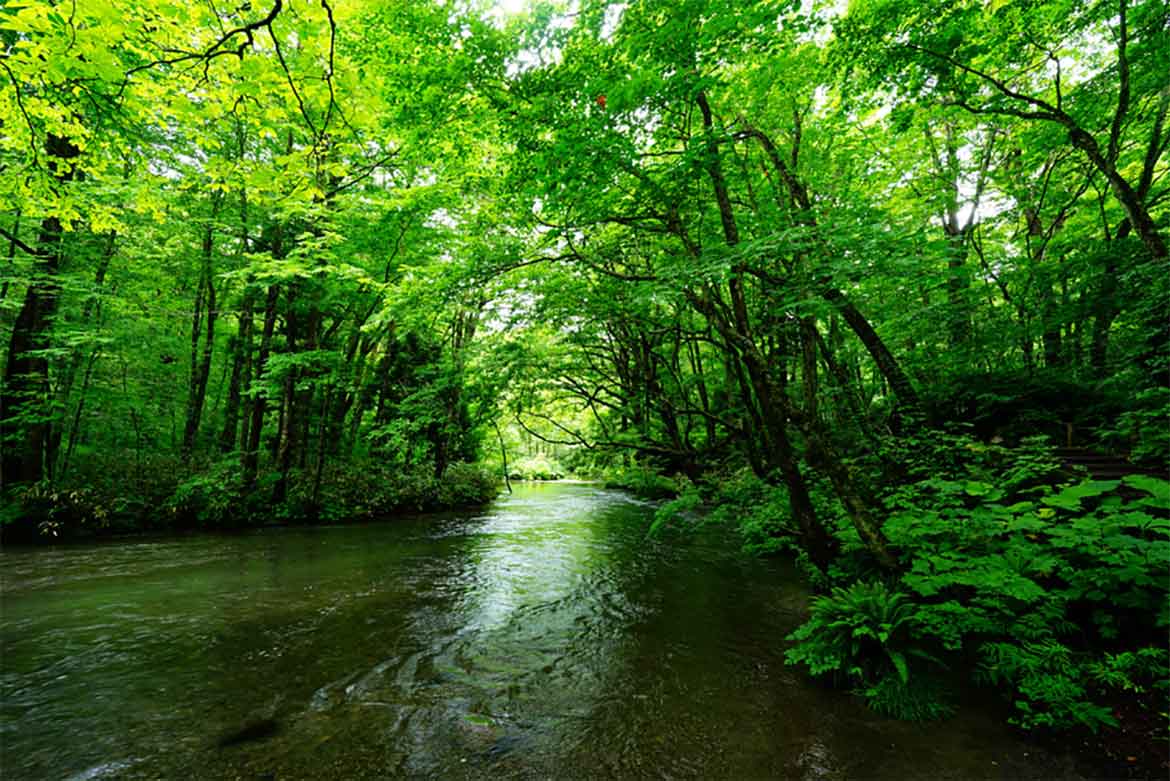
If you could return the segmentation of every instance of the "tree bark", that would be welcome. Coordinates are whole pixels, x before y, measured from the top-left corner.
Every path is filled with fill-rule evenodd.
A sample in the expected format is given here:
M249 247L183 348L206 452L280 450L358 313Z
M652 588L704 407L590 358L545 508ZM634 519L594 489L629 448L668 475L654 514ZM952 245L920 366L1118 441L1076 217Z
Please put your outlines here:
M506 488L509 494L513 493L510 480L507 455L507 451L500 427L497 420L493 420L493 425L497 434L498 441L500 448L502 459L503 474Z
M716 317L715 324L739 354L760 409L761 422L770 442L768 458L779 471L786 487L794 520L799 528L803 548L814 564L824 569L834 560L838 547L837 542L818 518L787 432L781 400L773 392L766 365L752 340L743 287L743 267L734 269L728 284L733 324ZM739 244L739 235L726 182L723 175L717 140L714 134L712 113L704 92L700 91L695 98L702 114L704 128L705 166L718 205L725 243L731 248ZM708 316L715 314L715 307L707 307Z
M199 288L196 298L192 324L191 367L182 451L183 459L188 461L193 451L204 406L214 349L215 328L218 316L213 262L215 221L222 201L222 194L213 198L211 213L203 232L201 247L201 264ZM200 309L204 304L206 309L202 354L199 356L199 335Z
M1102 173L1109 184L1111 190L1122 206L1131 224L1154 261L1165 261L1168 257L1166 244L1150 214L1138 193L1101 152L1097 141L1087 132L1076 126L1071 126L1069 130L1070 140L1074 146L1084 151L1098 171Z
M219 439L219 450L223 453L228 453L235 449L237 431L240 424L240 413L242 398L242 389L249 378L248 367L252 348L254 292L249 281L244 293L240 308L237 332L233 345L232 366L228 384L224 423Z
M283 502L287 496L288 482L296 440L296 428L297 386L298 372L295 366L291 366L286 369L282 384L282 403L276 452L276 458L278 477L274 490L273 501L277 503ZM293 356L297 351L299 320L296 310L297 302L297 290L295 284L290 284L287 291L285 314L286 342L286 355Z
M19 235L22 212L18 207L13 214L13 223L11 233L9 237L9 246L7 252L7 259L10 270L15 266L15 260L16 252L20 243ZM0 286L0 302L7 298L10 283L7 277Z
M252 488L256 481L263 423L266 411L267 399L266 394L256 394L250 389L250 411L247 424L247 441L243 456L243 475L245 487ZM253 384L263 379L275 326L277 305L279 297L279 288L275 283L268 287L263 328L258 354L254 363Z
M46 409L48 386L48 361L43 352L51 346L50 330L59 304L60 286L57 278L62 258L62 223L56 215L42 219L35 249L33 271L9 341L3 388L0 392L0 429L3 433L3 454L0 458L0 486L39 481L48 474L51 478L52 463L47 459L52 427L51 410ZM64 185L74 178L73 162L80 154L80 149L69 139L49 134L44 144L50 168L58 185Z

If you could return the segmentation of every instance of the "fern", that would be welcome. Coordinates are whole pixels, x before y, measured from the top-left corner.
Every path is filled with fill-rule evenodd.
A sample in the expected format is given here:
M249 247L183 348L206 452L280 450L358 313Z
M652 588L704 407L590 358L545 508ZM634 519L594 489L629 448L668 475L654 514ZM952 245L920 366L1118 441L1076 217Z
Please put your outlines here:
M917 632L916 605L903 593L891 590L883 581L857 582L846 588L836 588L827 596L814 600L809 620L789 636L797 643L785 654L789 664L803 664L815 675L829 674L855 685L858 693L878 711L901 718L916 719L936 718L949 712L940 689L931 677L920 675L921 669L942 669L943 663L922 645Z
M914 721L929 721L947 717L953 714L955 709L950 699L952 693L934 677L918 675L913 680L887 675L872 685L857 691L872 709L878 713L900 719Z

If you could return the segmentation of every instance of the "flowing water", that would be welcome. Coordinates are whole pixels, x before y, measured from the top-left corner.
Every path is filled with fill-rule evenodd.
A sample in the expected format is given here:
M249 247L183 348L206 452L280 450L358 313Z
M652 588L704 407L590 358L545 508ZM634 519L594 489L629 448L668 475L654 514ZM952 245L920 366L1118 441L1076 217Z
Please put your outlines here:
M1 552L2 620L0 627L0 768L4 779L64 779L665 778L919 779L974 778L1079 778L1071 759L1024 744L984 708L967 707L949 721L920 725L882 719L847 694L816 685L783 662L784 636L800 621L808 594L790 565L746 557L719 531L646 539L652 508L621 493L581 484L522 485L483 511L407 518L377 525L287 529Z

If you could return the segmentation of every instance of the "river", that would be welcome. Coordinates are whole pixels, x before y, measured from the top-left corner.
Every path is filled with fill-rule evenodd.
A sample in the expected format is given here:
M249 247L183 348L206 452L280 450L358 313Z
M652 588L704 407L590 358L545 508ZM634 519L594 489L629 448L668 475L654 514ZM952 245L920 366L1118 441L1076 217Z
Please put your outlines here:
M0 552L0 765L4 779L728 778L857 779L1079 778L1073 759L1022 742L985 707L967 707L945 722L913 725L876 716L848 694L819 685L783 663L784 636L800 622L808 592L789 563L744 556L724 531L646 538L653 508L622 493L584 484L521 485L483 510L415 517L362 526L265 529L241 534L137 539Z

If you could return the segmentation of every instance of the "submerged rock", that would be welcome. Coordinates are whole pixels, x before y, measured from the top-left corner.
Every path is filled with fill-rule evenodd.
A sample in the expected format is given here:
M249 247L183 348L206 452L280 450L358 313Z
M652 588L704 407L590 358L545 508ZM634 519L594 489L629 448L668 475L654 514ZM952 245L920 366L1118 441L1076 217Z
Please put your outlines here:
M216 743L217 747L224 748L255 741L264 740L276 735L280 730L280 723L271 717L250 722L238 729L222 736Z

